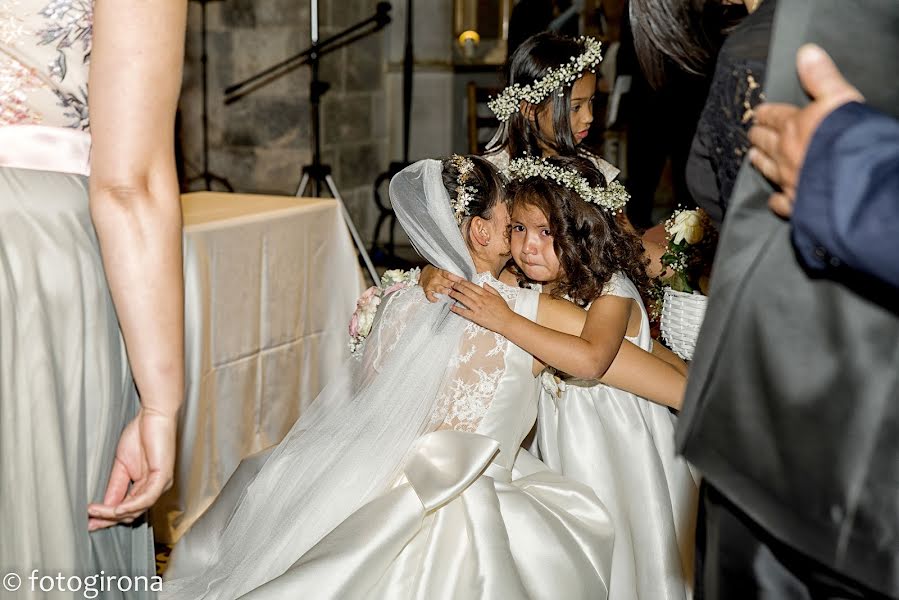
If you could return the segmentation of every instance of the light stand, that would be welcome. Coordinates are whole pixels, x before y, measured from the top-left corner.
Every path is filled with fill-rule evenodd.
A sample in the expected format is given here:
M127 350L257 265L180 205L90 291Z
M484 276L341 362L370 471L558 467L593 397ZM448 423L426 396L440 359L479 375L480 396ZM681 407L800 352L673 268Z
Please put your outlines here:
M322 41L318 40L318 0L311 0L311 45L306 49L272 66L241 82L225 88L226 104L230 104L272 80L300 66L309 64L311 68L310 87L310 102L312 146L312 163L302 167L302 176L295 196L304 196L310 181L313 185L313 193L317 198L325 186L338 203L352 238L374 284L378 284L379 278L373 264L353 222L331 174L331 166L321 162L320 125L320 108L321 98L331 85L319 79L319 63L323 56L381 29L390 23L390 3L379 2L374 15ZM358 32L368 27L368 31Z
M207 25L207 4L213 0L197 0L201 6L201 49L202 97L202 137L203 159L203 169L201 173L188 179L187 183L199 180L205 181L205 190L211 190L213 181L218 182L230 192L235 191L226 178L212 173L209 169L208 115L208 80Z
M374 184L374 199L379 212L379 216L374 229L372 244L372 253L376 250L382 226L389 220L388 230L389 236L386 248L386 254L396 262L395 247L395 228L397 221L396 215L392 208L384 203L381 198L380 187L403 169L409 165L409 155L414 62L413 39L414 24L413 19L413 0L407 0L406 15L406 25L403 67L403 151L402 161L392 161L387 170L377 177Z

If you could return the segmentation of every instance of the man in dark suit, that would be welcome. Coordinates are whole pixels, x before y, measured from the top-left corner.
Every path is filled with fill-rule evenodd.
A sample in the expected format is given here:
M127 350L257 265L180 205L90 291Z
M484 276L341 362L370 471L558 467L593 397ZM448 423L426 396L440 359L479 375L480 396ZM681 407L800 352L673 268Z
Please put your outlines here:
M794 246L806 268L822 276L836 276L848 270L857 271L899 290L899 121L866 105L860 92L845 80L825 52L815 45L800 48L797 69L803 86L813 100L805 109L788 104L765 104L757 108L755 124L748 134L753 146L750 155L751 163L781 190L770 196L769 205L779 216L793 219L792 237Z
M697 345L678 431L678 446L705 475L697 540L697 598L899 598L899 318L894 297L869 280L822 277L800 261L791 239L791 226L768 209L768 197L775 191L762 175L746 162L739 174L720 240L707 313ZM805 41L823 46L869 106L896 117L899 107L895 57L899 55L899 3L894 0L783 0L778 6L765 86L768 101L805 105L808 101L795 74L796 52Z

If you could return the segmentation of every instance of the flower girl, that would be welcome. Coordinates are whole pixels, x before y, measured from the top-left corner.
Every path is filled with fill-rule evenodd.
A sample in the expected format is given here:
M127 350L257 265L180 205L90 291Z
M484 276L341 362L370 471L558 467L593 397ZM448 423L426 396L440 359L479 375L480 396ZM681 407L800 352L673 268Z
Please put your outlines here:
M595 70L602 59L601 43L592 37L576 39L545 31L530 37L517 48L511 59L508 86L488 104L501 124L487 148L486 158L501 169L507 167L511 159L526 156L580 156L590 159L609 182L618 175L619 170L583 147L581 143L587 136L593 120L593 101L596 88Z
M657 364L621 356L610 362L624 338L683 370L682 360L650 338L647 315L634 281L645 282L637 239L622 229L612 214L623 206L621 194L603 186L601 176L583 159L513 159L506 173L511 180L506 189L512 205L511 250L516 266L527 279L543 283L543 291L589 308L581 338L564 335L515 317L492 290L461 282L450 295L463 304L452 310L524 347L546 363L580 377L564 380L545 373L539 408L537 443L541 459L549 466L574 479L589 484L611 512L616 533L609 598L652 600L684 599L690 596L696 481L688 464L674 454L674 416L667 407L644 399L650 397L678 409L681 396L665 398L671 374ZM630 393L594 381L597 377L624 389L617 376L631 381Z

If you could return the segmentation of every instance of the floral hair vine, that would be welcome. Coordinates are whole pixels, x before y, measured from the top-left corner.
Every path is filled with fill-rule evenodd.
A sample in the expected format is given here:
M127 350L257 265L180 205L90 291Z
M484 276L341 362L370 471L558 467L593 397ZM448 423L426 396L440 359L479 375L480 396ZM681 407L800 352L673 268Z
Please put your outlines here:
M538 104L557 89L562 96L562 88L570 86L587 70L594 74L596 67L602 59L601 43L592 37L582 37L578 40L583 42L586 48L584 52L578 56L572 56L567 63L547 71L545 76L527 85L514 84L506 87L499 95L488 102L488 106L500 121L506 121L519 110L520 104L523 100L531 104Z
M620 212L631 197L622 184L616 181L610 182L605 188L591 186L588 181L574 170L566 169L550 164L546 158L525 157L513 159L503 173L510 180L522 180L532 177L537 177L554 181L558 184L571 189L587 202L595 204L613 213Z
M456 196L452 203L455 219L460 226L465 218L469 216L468 205L474 198L476 190L473 186L465 185L474 169L474 164L470 158L456 154L452 154L451 163L458 171L456 191Z

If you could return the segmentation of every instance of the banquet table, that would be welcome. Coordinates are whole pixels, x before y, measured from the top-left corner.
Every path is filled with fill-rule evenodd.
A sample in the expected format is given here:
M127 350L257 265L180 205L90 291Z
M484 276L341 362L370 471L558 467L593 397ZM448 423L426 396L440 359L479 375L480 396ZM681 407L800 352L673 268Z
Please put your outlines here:
M336 200L203 192L182 195L185 299L185 399L180 422L174 484L150 513L157 540L173 544L214 499L242 458L279 442L349 354L347 325L363 282L353 246Z

